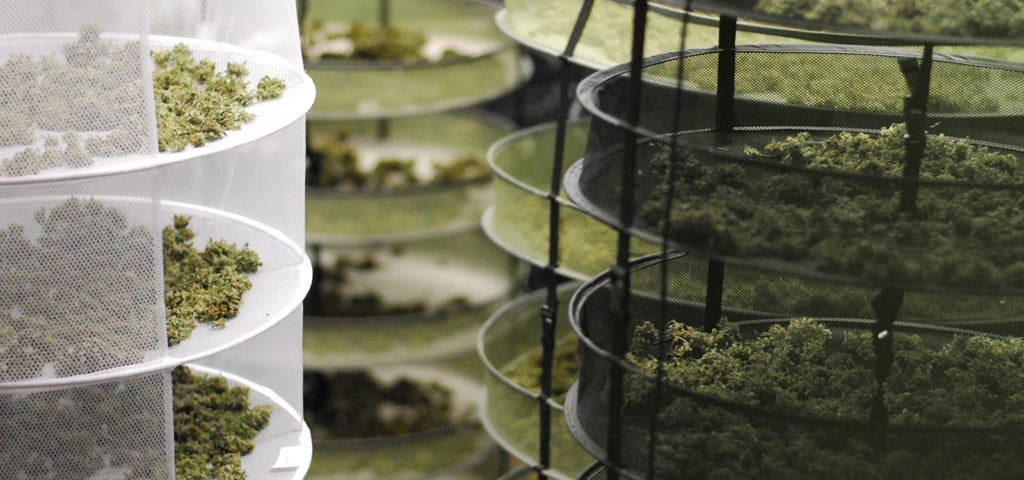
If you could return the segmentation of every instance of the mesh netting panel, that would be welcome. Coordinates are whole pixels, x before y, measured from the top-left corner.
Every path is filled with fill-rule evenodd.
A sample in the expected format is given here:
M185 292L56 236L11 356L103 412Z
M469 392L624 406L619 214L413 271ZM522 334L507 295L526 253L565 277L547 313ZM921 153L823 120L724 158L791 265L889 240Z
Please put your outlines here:
M855 43L881 39L894 43L899 42L951 44L1009 44L1018 45L1024 42L1024 21L1021 17L1023 6L1017 2L985 2L967 5L953 0L934 0L927 3L892 1L872 3L870 8L856 0L841 0L801 2L785 0L667 0L662 2L684 9L718 13L758 22L804 29L802 35L824 42L831 40L837 43Z
M39 5L8 1L3 4L5 14L0 26L0 101L5 107L0 117L0 177L15 177L87 167L99 160L129 155L154 153L156 148L154 118L148 74L148 46L146 41L144 2L122 0L55 1Z
M153 201L145 197L128 197L106 194L116 187L116 182L100 181L69 187L6 189L0 200L0 248L4 249L0 265L0 299L0 385L24 381L86 374L137 363L166 348L164 329L160 233L155 224Z
M595 463L578 477L581 480L606 480L608 477L608 472L606 467L598 463Z
M760 318L801 317L818 316L848 318L875 318L871 302L879 294L879 289L773 273L738 265L728 264L724 266L723 303L726 317L734 320ZM1019 317L1024 308L1024 298L999 294L905 291L898 317L900 321L918 324L931 324L1001 334L1018 334L1021 330ZM662 276L655 271L665 266L668 274L665 284L669 297L674 301L700 308L705 300L708 265L706 258L673 254L665 264L646 267L631 281L634 294L648 298L658 299L662 286Z
M554 124L545 124L507 136L490 150L489 160L495 175L495 198L491 212L484 222L487 233L505 249L537 265L545 265L548 257L549 202L546 197L551 185L552 166L554 161L556 128ZM563 206L560 212L559 235L561 244L559 264L559 274L579 279L586 279L602 271L615 261L615 232L577 209ZM582 157L586 141L587 123L576 123L566 131L564 161L568 165ZM636 242L635 251L646 252L655 251L651 247Z
M1020 386L1019 367L1024 358L1018 340L971 331L898 323L882 337L894 339L895 358L881 385L874 370L878 364L870 320L750 320L758 315L736 310L737 298L726 293L722 312L733 325L713 335L700 333L704 320L703 303L686 298L706 289L704 281L688 280L690 295L671 294L664 302L648 286L662 284L661 264L651 260L634 268L624 352L613 354L617 332L612 314L614 297L605 276L584 287L570 308L573 325L582 338L580 379L566 414L575 434L587 450L603 458L608 439L609 381L613 364L625 369L621 435L610 441L619 443L622 466L637 478L644 478L650 463L655 478L1016 478L1024 465L1015 460L1020 434L1012 399ZM669 286L681 281L679 265L669 265ZM746 302L759 303L761 294L748 293ZM660 388L654 380L659 368L664 376ZM659 328L667 328L666 341L659 340ZM921 302L909 301L904 307L911 310ZM726 273L726 292L733 288ZM1018 324L1012 334L1021 334Z
M1020 211L1015 200L1020 186L1020 148L985 143L977 138L1011 141L1022 110L1014 85L1015 71L937 56L931 99L938 134L926 138L919 181L903 180L906 146L900 103L907 90L897 64L900 56L857 48L853 54L775 51L774 47L741 50L736 65L735 128L729 133L716 131L714 86L716 53L698 53L684 56L687 80L684 89L674 87L678 55L648 63L642 95L636 159L635 225L645 239L669 238L684 249L763 268L865 284L925 288L1021 291L1017 273L1022 266ZM613 70L590 78L580 91L584 103L602 118L593 122L584 163L573 168L566 183L571 196L587 210L610 222L618 222L626 138L621 119L632 97L623 76ZM889 86L866 88L854 79L876 70L887 72ZM710 90L702 92L692 86L703 84ZM875 100L857 99L877 93Z
M80 480L102 478L173 479L173 436L170 417L170 374L156 374L118 382L97 384L78 388L23 394L0 394L0 454L0 477L7 479L55 479Z
M264 52L277 56L295 66L301 66L301 58L296 5L294 0L232 0L211 2L206 0L149 0L152 33L156 35L214 41Z
M272 134L230 149L209 153L198 161L181 162L160 169L160 181L155 190L160 198L207 206L241 215L280 230L296 243L301 244L304 238L304 193L302 182L305 166L303 153L305 122L302 117ZM136 190L136 180L141 174L125 176L124 188Z
M735 87L734 126L806 126L875 129L903 121L903 98L910 93L900 64L919 60L921 53L913 50L846 46L795 45L750 45L737 47L735 63ZM936 54L933 58L929 104L929 116L932 132L993 141L1016 137L1024 121L1024 100L1019 87L1024 81L1024 70L1019 64L970 57ZM718 68L721 50L707 49L660 55L645 61L638 128L655 135L714 126ZM624 122L631 102L637 97L628 84L628 66L623 65L595 75L582 85L579 94L584 106L602 118L594 127L604 135L614 135L605 124ZM682 74L681 89L676 83Z
M525 461L535 465L539 454L540 437L538 400L540 376L540 347L536 340L541 326L539 312L545 301L546 291L538 290L507 304L488 320L478 335L477 349L488 371L485 401L481 414L489 431L503 447ZM572 478L593 460L579 446L566 427L562 405L567 388L575 378L576 366L575 339L566 322L564 326L559 326L554 368L550 438L551 458L550 468ZM569 299L579 285L574 283L563 285L559 290L559 322L566 321Z

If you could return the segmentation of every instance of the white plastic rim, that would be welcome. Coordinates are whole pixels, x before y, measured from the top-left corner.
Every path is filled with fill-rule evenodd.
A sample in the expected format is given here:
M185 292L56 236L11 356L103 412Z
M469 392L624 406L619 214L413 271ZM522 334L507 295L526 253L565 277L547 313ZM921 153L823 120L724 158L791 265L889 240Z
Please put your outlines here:
M207 40L152 35L147 38L152 51L169 49L180 43L188 45L196 57L211 59L221 69L229 62L244 62L249 71L250 87L254 88L257 81L265 75L275 76L285 80L286 88L281 98L255 103L245 109L256 117L238 130L228 131L224 137L200 147L188 147L182 151L106 158L96 157L93 165L83 168L54 168L32 175L9 177L0 175L0 186L39 183L107 176L150 169L226 151L266 137L297 121L311 108L316 93L313 81L306 73L282 58L265 52ZM74 38L78 34L20 34L0 36L0 60L5 61L9 50L15 49L22 50L28 45L43 47L50 44L52 50ZM104 34L101 38L125 40L139 39L137 35ZM9 156L25 147L0 148L0 157Z
M242 465L250 480L300 480L304 478L310 466L312 458L312 449L311 432L297 411L272 390L240 376L208 367L189 365L192 372L209 376L224 376L232 387L243 386L249 389L249 402L250 406L271 405L273 409L268 425L254 438L255 448L252 452L242 457Z
M133 219L150 215L156 210L159 225L172 225L174 215L187 215L192 217L188 227L195 232L194 245L201 250L211 238L241 245L247 244L259 255L262 265L258 271L247 276L252 282L252 288L245 294L237 316L227 320L225 327L219 329L200 323L189 338L160 352L147 352L141 363L85 374L54 378L36 378L13 382L0 383L0 391L28 390L77 386L120 379L165 370L206 357L238 345L276 325L300 305L312 282L312 266L303 249L279 231L243 216L208 207L169 201L129 198L87 197L99 200L107 207L115 207ZM40 198L25 198L0 203L0 208L22 205L27 224L31 224L33 212L40 207L56 205L71 197L44 197Z

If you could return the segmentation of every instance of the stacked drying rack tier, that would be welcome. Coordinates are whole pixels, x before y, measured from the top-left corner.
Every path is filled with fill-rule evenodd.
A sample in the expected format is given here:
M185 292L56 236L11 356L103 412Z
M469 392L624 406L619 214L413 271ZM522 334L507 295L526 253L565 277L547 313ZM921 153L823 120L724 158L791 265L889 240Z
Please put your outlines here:
M1012 452L1018 445L1021 406L1004 400L1020 393L1024 354L1020 347L1023 252L1019 252L1023 104L1017 94L1022 84L1020 2L967 6L892 2L893 8L862 11L846 1L508 1L496 21L506 34L534 50L559 56L565 69L602 69L580 83L575 95L591 118L587 124L569 121L573 75L565 73L560 122L519 132L494 145L489 158L500 179L495 205L484 216L485 228L496 244L541 268L549 290L508 304L481 330L478 349L490 372L484 418L492 436L529 466L508 476L571 478L1012 478L1022 471ZM568 337L555 327L567 314L578 342L578 358L565 353ZM583 279L606 267L563 306L574 287L557 287L559 276ZM597 463L586 470L564 434L566 429ZM519 339L541 328L541 346ZM577 368L578 379L565 395L564 382Z
M4 1L5 18L0 22L0 93L4 103L0 183L4 292L0 303L0 478L176 478L205 478L209 467L221 477L260 479L302 479L309 466L312 441L301 414L301 305L313 273L303 248L303 162L305 117L316 91L301 65L295 4L289 1L145 2L114 0L30 2ZM237 395L235 409L249 409L250 432L223 425L206 434L239 442L211 458L191 455L182 446L199 439L182 411L227 418L227 412L203 413L176 369L187 364L196 378L208 378Z
M513 287L513 261L485 238L480 228L480 216L492 196L491 175L484 158L490 144L511 130L507 120L472 107L516 90L532 73L532 63L493 24L494 5L476 0L368 0L353 1L307 0L303 9L304 52L310 73L321 91L310 113L307 185L307 250L314 264L314 282L306 307L304 356L309 383L333 395L309 424L332 418L331 410L347 401L337 385L368 374L384 390L408 380L425 390L434 381L452 393L450 420L409 433L314 431L317 448L311 479L361 471L378 479L410 474L423 478L493 475L496 456L475 415L479 368L470 361L475 334L484 319L506 300ZM470 393L471 414L465 414L465 394ZM396 460L397 455L418 459L407 464Z
M1024 355L1019 348L1021 295L1019 205L1022 107L1015 93L1024 80L1022 64L1014 63L1021 30L1012 17L979 7L879 10L853 15L838 2L811 2L802 8L785 8L785 2L668 2L663 2L687 35L705 17L715 17L717 44L709 49L676 35L678 52L631 56L629 64L608 68L585 79L576 91L581 104L592 116L584 158L567 169L563 186L578 208L619 232L616 265L584 285L570 303L568 316L581 344L579 378L566 398L566 418L574 436L600 464L579 478L731 478L749 475L770 478L956 478L961 475L1011 479L1022 468L1010 453L1019 434L1019 406L985 399L1011 397L1019 391ZM629 255L635 238L661 246L661 252L636 260ZM743 35L752 28L801 42L763 44ZM634 46L644 38L644 22L635 22ZM656 7L627 1L638 14Z

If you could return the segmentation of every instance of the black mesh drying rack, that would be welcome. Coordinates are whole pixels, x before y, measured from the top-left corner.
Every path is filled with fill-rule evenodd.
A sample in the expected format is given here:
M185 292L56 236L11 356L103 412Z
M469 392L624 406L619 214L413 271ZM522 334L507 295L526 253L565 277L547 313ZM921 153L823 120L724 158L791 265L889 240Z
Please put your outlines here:
M908 418L897 385L909 367L904 342L919 342L929 355L961 340L1015 343L1023 332L1024 285L1016 270L1024 255L1013 248L1024 234L1016 199L1024 183L1016 172L1022 154L1024 107L1014 92L1024 83L1024 66L1009 61L972 56L935 53L939 45L1016 45L1016 33L971 32L959 35L898 22L860 24L787 18L750 7L758 2L666 2L680 21L680 51L643 58L647 0L632 3L634 19L632 62L591 75L577 90L578 99L593 116L586 155L563 176L563 160L557 145L550 199L549 301L542 311L543 364L538 478L546 476L550 411L546 409L557 308L558 195L564 188L581 209L619 231L617 263L576 293L568 314L580 341L580 377L565 402L567 420L577 439L598 461L578 478L1013 478L1023 471L1014 456L1021 433L1015 404L982 420ZM709 334L728 322L743 342L798 323L812 317L829 334L828 352L847 350L846 338L860 338L866 352L859 410L841 415L759 404L747 398L729 398L672 378L670 319ZM770 32L806 39L816 31L835 44L735 45L738 18L775 24ZM686 50L685 33L693 8L718 17L719 45L712 49ZM594 1L583 1L574 32L562 57L567 65ZM662 245L661 253L637 260L629 249L634 236ZM1015 382L1016 367L983 384L992 396ZM846 141L867 151L833 159L831 151L810 152ZM638 351L637 331L646 322L657 340ZM843 168L851 157L879 160L861 170ZM855 220L839 216L858 205L864 211ZM937 159L955 149L952 162L941 168ZM807 193L828 192L811 200L787 198ZM563 112L574 98L563 84ZM995 167L994 171L971 171L975 162ZM982 367L967 383L997 370Z

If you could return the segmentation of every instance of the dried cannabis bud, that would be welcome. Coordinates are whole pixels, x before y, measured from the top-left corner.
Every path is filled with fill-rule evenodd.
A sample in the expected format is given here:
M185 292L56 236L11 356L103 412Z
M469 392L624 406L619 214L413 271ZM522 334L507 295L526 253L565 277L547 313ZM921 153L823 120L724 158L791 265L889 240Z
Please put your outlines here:
M229 63L225 72L217 73L215 64L209 59L195 60L189 47L183 44L178 44L170 50L152 53L155 66L153 78L157 115L160 151L179 151L190 145L198 147L210 141L222 138L228 130L235 130L255 118L244 109L256 100L255 95L248 90L247 70L242 63Z
M382 28L356 22L350 29L347 36L353 43L353 49L352 58L374 60L397 60L414 61L423 59L421 52L422 47L426 44L426 36L421 32L402 29L394 26L386 26Z
M473 154L469 154L456 158L449 163L437 162L432 165L433 173L428 180L421 177L415 171L415 161L410 159L392 158L381 159L371 168L360 167L359 156L347 130L340 129L334 137L324 141L320 141L313 145L310 156L320 169L318 175L309 174L307 184L338 187L344 190L392 190L414 186L431 185L446 185L485 178L491 173L486 162Z
M751 338L744 338L737 326L724 321L720 329L707 333L673 321L666 327L667 353L661 364L663 375L676 391L664 394L659 405L653 404L655 383L650 379L658 370L659 332L650 322L636 328L627 358L644 371L644 375L626 375L627 414L650 420L650 409L657 408L658 435L655 462L656 478L740 478L757 471L757 477L846 479L881 478L919 479L938 478L1018 478L1024 467L1016 453L1023 446L1018 434L987 431L968 434L927 430L916 434L891 431L885 445L877 430L825 425L820 421L772 420L766 411L867 424L876 385L871 333L834 335L818 321L801 318L784 326L777 324ZM1024 424L1024 339L945 334L940 347L934 338L897 333L895 337L895 362L883 389L890 424L1018 428ZM749 405L757 410L727 409L679 391L683 390Z
M0 329L0 381L16 381L46 374L60 377L86 373L131 364L140 360L143 352L157 349L156 334L160 328L156 309L160 296L158 288L153 282L157 276L157 266L152 255L156 246L150 233L142 227L131 225L123 213L98 201L72 198L48 210L40 209L34 214L40 232L35 239L27 238L23 225L13 224L0 232Z
M424 54L424 48L427 44L427 36L423 32L394 25L380 26L359 22L348 25L313 20L302 25L303 46L305 54L310 57L328 59L386 60L406 62L421 62L428 61ZM441 54L438 60L449 60L469 57L456 49L447 48Z
M208 377L194 374L186 367L178 367L172 373L174 389L174 427L176 478L180 480L244 480L246 476L241 464L241 457L251 452L255 446L252 440L269 423L272 407L268 406L249 407L249 389L244 387L230 387L225 378L216 376Z
M223 327L227 320L236 316L244 294L252 285L246 274L254 273L262 265L257 254L246 246L241 248L223 241L210 241L204 251L197 250L192 243L194 233L188 226L190 217L176 215L172 226L166 227L163 231L165 305L167 309L167 332L169 345L174 345L188 338L199 322L207 323L216 328Z
M78 40L63 47L64 61L51 57L12 56L0 69L0 98L4 99L4 112L0 113L0 148L22 146L27 147L10 158L0 160L0 174L12 176L31 175L51 168L64 167L78 168L91 165L94 157L110 157L144 152L146 148L145 120L143 115L144 95L138 43L118 43L102 40L96 26L82 27ZM188 46L180 44L168 51L154 52L153 91L156 102L158 141L160 151L179 151L190 145L197 146L222 138L228 130L237 129L254 118L244 108L255 102L281 97L286 87L283 79L267 76L262 77L253 92L249 90L247 69L240 63L229 63L224 72L218 72L211 60L195 60ZM63 142L52 143L48 139L42 151L36 146L38 130L63 133Z
M125 480L168 478L170 465L167 452L164 447L167 414L164 381L161 374L101 385L21 395L0 395L0 432L6 440L13 434L16 441L0 442L0 478L41 480L97 478L96 474L106 466L125 470ZM249 406L249 390L244 387L230 387L223 377L194 374L185 366L172 371L173 412L176 476L177 480L243 480L247 477L241 467L240 458L254 449L252 440L269 422L272 406Z
M912 0L827 0L819 1L797 0L755 0L756 9L769 14L827 24L866 27L882 30L891 30L960 36L965 35L989 37L1017 37L1024 34L1024 4L1018 1L990 0L979 0L966 3L954 0L931 0L927 2ZM738 3L750 4L750 0L744 0ZM731 0L726 3L737 3L737 0Z
M377 292L370 290L349 278L355 272L369 272L379 268L380 264L375 254L367 254L360 259L340 255L331 267L323 269L320 281L316 282L308 298L317 298L308 306L311 314L326 316L359 317L394 315L435 314L464 309L470 304L465 296L454 296L435 306L429 306L423 300L413 299L402 301L389 301Z
M129 469L124 478L134 480L168 478L170 466L166 449L162 448L166 440L167 416L162 376L146 376L108 384L14 395L8 394L0 395L0 445L0 478L41 480L52 479L84 479L101 477L97 473L106 466Z
M257 84L256 95L256 99L260 101L279 98L283 95L286 85L283 79L267 76L263 76Z
M557 402L562 402L567 392L578 377L579 361L577 353L578 349L578 342L576 336L568 336L557 341L553 354L552 387L552 396ZM503 372L509 379L513 383L535 393L540 393L540 385L542 353L538 348L528 352L505 367Z
M418 383L402 377L390 384L383 384L367 371L335 372L327 374L317 371L306 371L304 375L304 411L316 438L365 438L409 434L441 428L452 424L451 391L438 383Z
M719 253L747 257L769 257L794 262L809 261L809 266L818 271L888 282L912 282L939 281L951 285L1010 289L1024 287L1024 207L1017 200L1016 185L1024 184L1018 158L961 140L940 136L928 138L921 171L922 180L955 181L964 184L1002 185L1014 188L921 186L917 198L918 209L914 214L899 213L900 189L891 179L900 177L903 167L905 126L897 124L875 136L844 132L817 142L805 133L770 143L761 149L747 148L746 155L769 166L761 169L735 162L702 161L688 154L677 155L673 162L677 175L674 198L667 198L669 155L665 152L652 159L650 169L659 181L647 203L640 209L640 218L655 229L666 228L669 237ZM665 201L671 202L671 216L665 226L663 211ZM771 168L772 164L798 168L794 171ZM844 177L834 173L843 172L862 177Z

